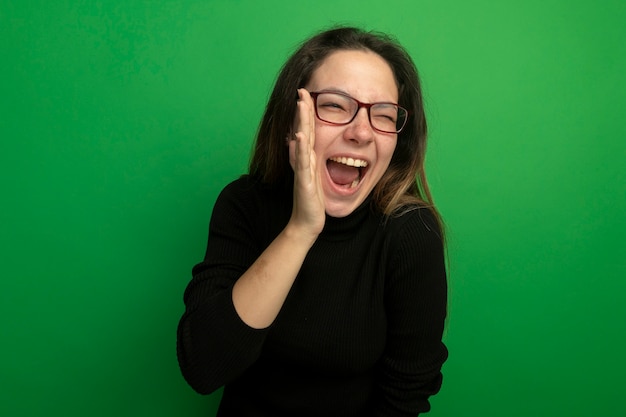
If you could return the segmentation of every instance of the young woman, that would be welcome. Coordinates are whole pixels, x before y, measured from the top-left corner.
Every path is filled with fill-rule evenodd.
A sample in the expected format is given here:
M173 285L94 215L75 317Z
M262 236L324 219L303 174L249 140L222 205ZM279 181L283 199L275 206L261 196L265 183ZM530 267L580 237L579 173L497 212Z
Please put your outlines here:
M338 28L320 33L303 43L282 68L261 123L248 174L226 186L213 208L205 260L193 268L193 278L184 294L186 309L178 328L178 359L184 377L196 391L207 394L225 386L217 416L342 416L413 416L430 409L428 398L439 391L442 381L441 368L448 355L442 340L447 300L444 248L439 217L429 193L423 166L426 146L426 125L417 70L405 50L385 35L349 28Z

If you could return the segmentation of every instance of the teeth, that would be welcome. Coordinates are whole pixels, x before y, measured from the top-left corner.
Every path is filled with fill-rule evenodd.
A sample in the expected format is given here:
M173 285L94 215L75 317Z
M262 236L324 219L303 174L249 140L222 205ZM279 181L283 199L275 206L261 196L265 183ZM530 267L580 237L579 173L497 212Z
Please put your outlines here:
M360 180L360 178L355 179L350 185L350 188L354 188L355 187L359 184Z
M329 159L333 160L332 161L344 164L345 165L356 167L365 167L369 164L367 162L363 160L344 157L334 157Z

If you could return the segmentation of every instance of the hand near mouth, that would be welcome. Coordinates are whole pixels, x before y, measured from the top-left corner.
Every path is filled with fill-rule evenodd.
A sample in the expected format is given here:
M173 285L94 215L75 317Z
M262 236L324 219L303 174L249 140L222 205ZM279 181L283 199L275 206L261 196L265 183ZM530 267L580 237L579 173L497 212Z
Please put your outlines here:
M311 236L315 240L324 227L325 215L324 193L321 184L321 180L317 165L316 155L314 150L315 140L315 116L313 100L306 89L298 89L299 99L297 103L297 114L294 126L295 133L289 142L290 163L294 171L294 197L292 214L290 222L300 233Z
M250 327L260 329L268 327L276 318L307 255L324 226L326 215L323 191L314 149L315 139L315 117L313 100L306 90L300 88L297 114L294 126L295 134L288 140L290 164L294 172L294 186L293 209L291 217L284 230L280 233L241 277L236 281L232 291L232 300L238 315Z

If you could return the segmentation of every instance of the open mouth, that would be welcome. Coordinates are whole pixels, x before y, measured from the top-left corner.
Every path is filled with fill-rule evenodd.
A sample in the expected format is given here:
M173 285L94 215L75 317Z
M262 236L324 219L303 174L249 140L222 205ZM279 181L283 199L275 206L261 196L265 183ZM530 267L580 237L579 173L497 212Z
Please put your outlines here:
M327 170L332 181L339 187L349 189L357 187L367 172L368 162L363 160L346 157L332 157L327 160Z

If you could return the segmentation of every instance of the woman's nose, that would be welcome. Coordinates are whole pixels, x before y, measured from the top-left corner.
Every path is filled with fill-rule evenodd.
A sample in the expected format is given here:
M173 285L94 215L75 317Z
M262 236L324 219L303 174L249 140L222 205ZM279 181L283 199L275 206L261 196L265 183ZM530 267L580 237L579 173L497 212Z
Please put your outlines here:
M347 139L351 140L355 140L361 142L368 142L374 139L374 131L371 125L367 108L360 108L352 122L349 124L349 128L346 132L348 135Z

